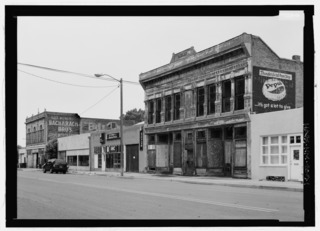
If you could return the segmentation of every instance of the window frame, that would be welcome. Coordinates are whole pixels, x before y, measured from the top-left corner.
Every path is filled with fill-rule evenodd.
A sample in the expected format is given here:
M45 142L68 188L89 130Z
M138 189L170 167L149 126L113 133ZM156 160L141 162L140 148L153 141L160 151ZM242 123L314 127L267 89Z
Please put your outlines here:
M267 136L261 136L260 139L260 165L263 166L287 166L289 163L289 142L288 135L269 135ZM277 163L271 163L271 157L277 157L278 160ZM272 147L274 148L277 147L278 151L277 153L271 153ZM273 137L277 137L277 143L272 143L272 138L275 138ZM264 163L264 157L268 158L267 159L267 163ZM267 142L265 145L264 142L264 138L267 138ZM284 164L282 157L285 157L286 161ZM285 147L286 152L283 152L283 148ZM264 154L264 150L267 150L267 153ZM284 137L286 137L286 142L284 142Z
M181 99L181 94L179 93L177 93L173 95L173 101L174 99L173 108L173 112L174 110L173 116L173 120L178 120L180 119L180 115ZM177 100L177 98L178 96L179 100Z
M155 123L161 123L161 116L162 106L162 102L161 98L157 98L159 99L156 99L156 112L155 119Z
M234 110L243 110L245 107L244 102L245 86L245 78L242 76L234 79L235 86L234 93L235 91L234 98L235 96L234 106ZM239 85L238 87L239 82L243 82L243 88L240 92ZM240 97L242 101L241 107L242 106L240 109L239 105L239 101Z
M171 117L172 105L172 97L173 96L169 95L165 97L165 122L167 122L171 121Z
M222 113L229 112L231 111L231 103L232 89L232 85L231 80L226 80L221 83L222 85ZM228 94L225 93L227 93L226 89L226 85L228 82L228 86L230 83L230 95ZM226 104L228 101L229 105L228 110L226 110ZM229 93L229 91L227 92Z
M207 113L208 115L213 114L215 114L215 109L216 93L217 89L216 84L210 84L212 85L208 85L207 92Z
M196 92L197 92L196 110L196 114L197 118L199 116L204 116L204 112L205 96L205 91L204 87L198 87ZM201 95L200 96L200 91L203 91Z
M154 101L152 100L151 99L148 103L148 124L153 124L154 118L153 113L154 115Z

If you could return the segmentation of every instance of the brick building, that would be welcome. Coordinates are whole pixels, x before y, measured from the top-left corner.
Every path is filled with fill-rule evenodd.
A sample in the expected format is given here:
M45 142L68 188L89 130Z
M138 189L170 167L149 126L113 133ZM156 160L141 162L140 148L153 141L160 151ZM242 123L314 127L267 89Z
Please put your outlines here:
M147 157L149 170L169 171L175 173L190 175L196 174L228 176L246 178L251 178L251 155L257 155L251 152L251 135L253 128L250 121L250 114L271 112L303 107L303 64L300 60L300 57L295 55L292 60L280 58L260 37L244 33L239 36L199 52L192 47L173 55L170 63L139 75L139 80L145 92L145 130L147 137Z
M55 139L62 137L75 135L97 131L102 130L111 129L119 127L120 121L111 119L86 118L82 118L76 113L69 113L53 112L45 111L33 116L26 118L26 141L27 163L27 167L35 167L39 165L44 163L45 159L45 149L48 142ZM133 124L131 120L126 123Z

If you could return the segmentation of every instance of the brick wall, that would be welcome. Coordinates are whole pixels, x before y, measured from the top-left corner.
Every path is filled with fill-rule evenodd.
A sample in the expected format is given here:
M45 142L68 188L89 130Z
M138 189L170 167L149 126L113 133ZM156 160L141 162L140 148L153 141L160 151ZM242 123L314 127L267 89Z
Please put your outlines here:
M254 66L263 67L280 70L294 72L296 73L296 107L298 108L303 106L303 63L298 61L280 58L258 37L252 35L252 65Z

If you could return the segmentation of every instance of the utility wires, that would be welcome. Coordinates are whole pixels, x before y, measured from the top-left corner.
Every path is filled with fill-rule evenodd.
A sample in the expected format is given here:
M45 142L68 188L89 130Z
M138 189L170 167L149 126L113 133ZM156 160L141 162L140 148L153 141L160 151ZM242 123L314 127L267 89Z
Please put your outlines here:
M106 95L93 105L88 108L79 114L82 115L83 114L93 107L99 103L104 99L106 98L114 92L119 86L118 86Z
M33 74L25 71L23 71L19 69L17 70L19 71L29 75L39 78L53 82L54 82L67 85L78 87L91 88L104 88L113 87L116 85L110 86L89 86L79 85L67 83L62 82L49 79Z

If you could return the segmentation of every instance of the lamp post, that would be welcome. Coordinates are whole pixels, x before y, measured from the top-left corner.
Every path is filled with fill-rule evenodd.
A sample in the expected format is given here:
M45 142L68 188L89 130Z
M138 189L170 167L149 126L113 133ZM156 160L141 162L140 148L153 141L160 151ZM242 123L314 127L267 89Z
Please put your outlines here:
M121 77L120 80L119 80L107 74L93 74L97 77L106 76L111 78L116 81L120 83L120 149L121 167L121 176L123 176L124 168L124 163L123 146L123 82Z

